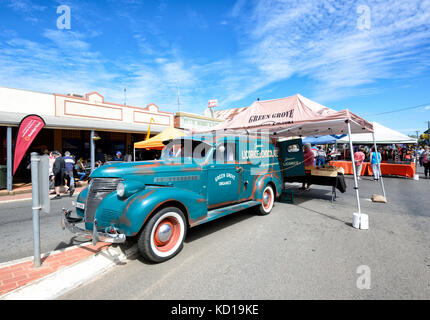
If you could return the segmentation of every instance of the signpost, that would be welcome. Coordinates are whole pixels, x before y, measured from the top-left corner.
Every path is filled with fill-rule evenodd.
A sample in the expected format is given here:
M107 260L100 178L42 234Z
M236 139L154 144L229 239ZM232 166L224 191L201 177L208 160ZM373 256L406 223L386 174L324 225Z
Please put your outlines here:
M32 193L32 209L33 221L34 243L34 267L40 267L41 263L40 242L40 210L48 214L50 209L49 188L49 156L40 156L34 152L31 155L31 171Z

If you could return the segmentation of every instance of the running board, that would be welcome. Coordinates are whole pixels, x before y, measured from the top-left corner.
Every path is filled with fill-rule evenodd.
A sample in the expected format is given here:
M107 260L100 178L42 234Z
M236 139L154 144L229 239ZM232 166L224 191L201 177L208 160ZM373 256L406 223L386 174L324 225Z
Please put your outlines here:
M255 201L247 201L241 203L216 209L208 210L207 215L207 217L201 220L197 223L192 226L194 226L225 216L229 214L249 208L257 205L261 204L261 202Z

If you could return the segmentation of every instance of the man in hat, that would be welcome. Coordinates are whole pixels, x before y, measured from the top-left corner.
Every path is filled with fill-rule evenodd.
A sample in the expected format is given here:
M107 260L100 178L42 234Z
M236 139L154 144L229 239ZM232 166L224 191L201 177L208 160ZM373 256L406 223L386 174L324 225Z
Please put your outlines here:
M118 152L117 150L116 155L112 160L113 161L124 161L123 156L122 158L122 154L119 150Z

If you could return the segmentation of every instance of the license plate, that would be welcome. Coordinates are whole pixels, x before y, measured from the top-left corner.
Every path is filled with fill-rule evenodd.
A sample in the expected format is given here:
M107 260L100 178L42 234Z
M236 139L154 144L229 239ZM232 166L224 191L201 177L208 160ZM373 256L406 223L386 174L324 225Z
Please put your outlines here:
M73 203L73 204L76 208L83 209L81 210L85 209L85 205L84 203L74 202Z

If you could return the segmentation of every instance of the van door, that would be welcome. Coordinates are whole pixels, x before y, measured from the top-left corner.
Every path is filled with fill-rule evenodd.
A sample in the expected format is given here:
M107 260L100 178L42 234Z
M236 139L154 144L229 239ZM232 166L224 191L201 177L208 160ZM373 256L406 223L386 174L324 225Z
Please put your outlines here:
M237 203L240 197L240 190L243 168L238 164L237 157L236 143L232 142L224 142L217 145L213 155L213 163L208 166L208 182L207 187L208 209L231 205Z
M284 141L278 143L280 151L281 158L281 162L283 177L298 176L304 176L305 174L304 160L302 144L302 139L293 139Z

